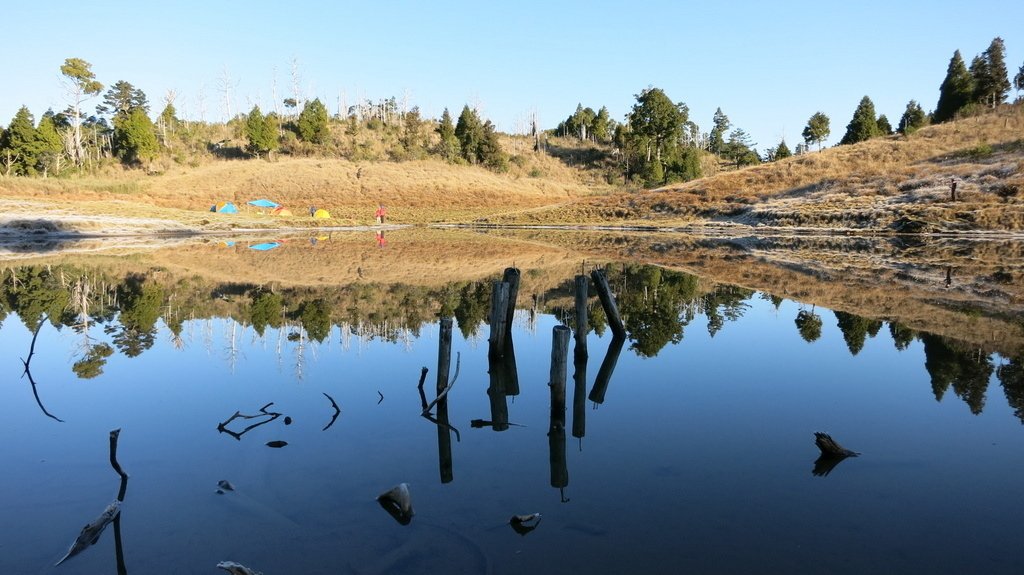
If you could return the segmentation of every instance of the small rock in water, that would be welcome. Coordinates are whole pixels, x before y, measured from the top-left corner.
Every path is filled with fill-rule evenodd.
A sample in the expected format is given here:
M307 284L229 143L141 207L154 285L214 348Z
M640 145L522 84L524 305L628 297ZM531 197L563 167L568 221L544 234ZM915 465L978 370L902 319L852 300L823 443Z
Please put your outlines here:
M284 424L286 425L290 425L292 422L292 418L289 416L285 416L284 420Z
M277 440L273 441L270 441L265 444L269 447L276 448L280 448L285 446L289 444L285 441Z
M220 480L217 484L219 488L225 491L234 491L235 489L233 485L229 481L225 480Z

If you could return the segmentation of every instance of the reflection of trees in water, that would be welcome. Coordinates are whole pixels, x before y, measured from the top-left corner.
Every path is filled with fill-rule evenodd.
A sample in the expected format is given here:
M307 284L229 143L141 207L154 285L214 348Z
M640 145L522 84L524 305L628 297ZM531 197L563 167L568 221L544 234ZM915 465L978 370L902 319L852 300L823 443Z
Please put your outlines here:
M897 350L902 351L906 350L916 337L916 332L898 322L889 321L889 330L895 346Z
M1012 359L1006 364L1000 365L997 371L997 376L1004 390L1009 406L1013 409L1016 416L1024 423L1024 358L1017 357Z
M298 370L315 343L328 340L334 325L339 326L343 348L355 337L361 345L373 340L407 342L439 315L454 315L465 338L474 338L487 319L490 307L491 280L453 282L436 289L418 286L362 284L325 288L277 288L247 284L218 285L199 277L172 280L164 274L149 272L118 277L103 270L70 266L29 266L0 273L0 323L14 311L31 330L46 320L58 329L69 327L84 339L71 370L82 379L98 377L115 350L131 358L154 346L157 322L162 318L173 334L181 334L187 321L190 333L198 321L229 316L263 338L267 327L278 329L277 353L280 359L286 338L293 333L302 344ZM607 270L634 352L651 358L670 343L681 343L686 326L698 315L706 315L709 335L715 335L729 322L741 318L758 292L733 286L704 284L694 275L641 264L614 265ZM995 369L991 354L949 339L913 330L892 320L887 327L897 350L906 350L916 339L922 342L935 397L941 399L950 387L976 414L982 411L989 378ZM880 330L883 322L837 310L836 321L851 354L856 355ZM536 306L574 325L574 306L545 305L546 301L561 302L572 292L573 278L568 278L549 292L521 293L520 307ZM1024 382L1020 357L999 367L998 376L1011 407L1024 422ZM795 322L802 338L811 343L821 338L822 320L813 307L798 312ZM608 325L601 305L590 305L590 328L600 336ZM762 292L758 295L778 308L782 299ZM93 338L99 325L109 339L105 342ZM212 339L212 323L205 334Z
M974 414L981 414L985 401L985 395L993 368L991 357L974 348L966 350L944 338L929 334L923 333L919 336L923 344L926 358L925 367L931 377L933 392L937 400L941 400L946 391L952 387L955 394L963 400Z
M839 311L834 311L837 321L837 325L841 332L851 354L855 356L863 349L866 340L868 336L874 337L879 331L882 325L881 320L874 320L866 318L850 313Z
M797 328L802 338L808 343L812 343L820 338L823 322L820 316L814 312L813 306L810 311L806 310L800 310L797 315L794 321Z

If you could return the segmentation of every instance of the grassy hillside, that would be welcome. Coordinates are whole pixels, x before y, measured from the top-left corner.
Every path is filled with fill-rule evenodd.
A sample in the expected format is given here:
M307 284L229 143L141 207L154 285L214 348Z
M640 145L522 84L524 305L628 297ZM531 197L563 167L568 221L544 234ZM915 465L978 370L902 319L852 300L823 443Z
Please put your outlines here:
M898 220L925 222L922 230L939 231L1024 229L1024 142L1024 106L1016 105L991 114L921 129L909 137L889 136L850 146L840 146L775 162L722 173L678 185L637 193L623 192L597 197L583 197L573 203L489 220L493 223L616 223L642 226L740 225L800 228L891 229ZM949 201L950 178L958 179L958 202Z

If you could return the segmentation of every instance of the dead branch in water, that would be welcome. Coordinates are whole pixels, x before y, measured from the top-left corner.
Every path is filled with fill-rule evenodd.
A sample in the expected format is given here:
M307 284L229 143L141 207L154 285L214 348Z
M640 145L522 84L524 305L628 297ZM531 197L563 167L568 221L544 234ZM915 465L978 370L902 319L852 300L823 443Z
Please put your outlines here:
M273 405L272 401L259 409L260 413L251 415L243 414L238 411L222 423L218 424L217 429L219 432L226 433L238 440L246 433L257 427L268 423L284 415L276 412L270 412L266 409ZM236 419L256 419L254 418L268 417L268 419L253 424L238 432L230 431L226 426Z
M421 415L427 415L434 406L440 401L445 398L456 382L460 369L460 365L461 355L458 351L454 376L442 392L428 405L422 411Z
M331 420L321 431L325 431L331 427L335 422L341 412L340 408L336 402L333 397L332 397L323 391L323 395L329 399L335 412Z

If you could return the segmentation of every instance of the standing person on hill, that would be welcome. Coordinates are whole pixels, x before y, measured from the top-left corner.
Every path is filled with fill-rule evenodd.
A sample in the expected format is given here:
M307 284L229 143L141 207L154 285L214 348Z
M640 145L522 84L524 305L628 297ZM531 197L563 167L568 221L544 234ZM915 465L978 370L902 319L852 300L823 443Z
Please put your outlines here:
M379 204L379 206L375 213L375 216L377 224L384 224L387 213L386 207L382 204Z

